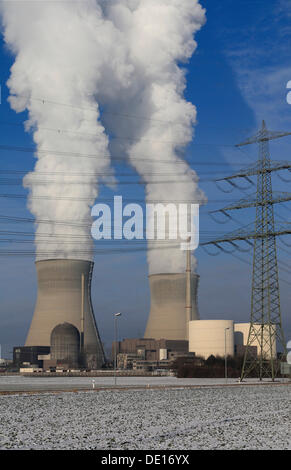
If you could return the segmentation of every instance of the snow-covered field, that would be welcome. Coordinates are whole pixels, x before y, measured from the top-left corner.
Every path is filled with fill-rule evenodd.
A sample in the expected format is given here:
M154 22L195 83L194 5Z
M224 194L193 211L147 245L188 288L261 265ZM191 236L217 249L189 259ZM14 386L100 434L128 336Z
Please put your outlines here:
M35 390L39 391L43 390L50 391L57 390L88 389L92 389L93 380L96 387L114 387L114 377L69 377L65 376L55 377L40 377L36 376L32 377L16 375L17 376L4 376L0 377L0 391L31 391ZM136 386L174 386L205 385L209 386L225 384L225 379L199 378L190 378L182 379L174 377L164 376L166 377L117 377L117 387ZM238 384L238 379L228 379L227 384ZM255 383L259 380L253 379L247 379L246 383ZM284 382L285 379L280 380Z
M247 386L186 389L105 390L101 391L9 395L0 396L1 421L0 428L0 449L26 449L144 449L148 450L175 449L290 449L290 385L269 386L260 386Z
M94 381L95 387L110 387L114 386L114 377L68 377L64 376L56 377L37 377L21 376L4 376L0 377L0 391L23 391L44 390L49 391L56 390L91 389ZM178 379L175 377L167 377L117 377L117 384L119 387L128 386L143 386L152 385L156 386L163 385L167 386L178 385L207 385L224 384L226 379ZM238 381L230 378L227 383L235 383Z

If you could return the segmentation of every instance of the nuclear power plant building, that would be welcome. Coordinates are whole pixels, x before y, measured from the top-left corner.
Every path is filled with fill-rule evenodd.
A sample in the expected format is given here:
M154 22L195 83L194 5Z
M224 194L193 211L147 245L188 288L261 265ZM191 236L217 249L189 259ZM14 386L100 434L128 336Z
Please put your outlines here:
M151 307L144 338L152 338L157 340L163 338L169 340L181 340L188 341L188 327L189 321L198 320L199 316L197 302L197 292L199 279L199 275L191 273L190 298L190 312L187 311L186 304L186 297L187 277L186 273L176 273L172 274L154 274L149 276L151 300Z
M93 311L91 299L91 283L93 267L93 262L80 260L66 259L55 259L51 260L37 261L36 265L38 284L37 302L25 345L26 348L38 346L43 347L50 347L50 355L46 357L52 364L65 363L72 367L79 366L92 369L100 368L105 361L104 354Z

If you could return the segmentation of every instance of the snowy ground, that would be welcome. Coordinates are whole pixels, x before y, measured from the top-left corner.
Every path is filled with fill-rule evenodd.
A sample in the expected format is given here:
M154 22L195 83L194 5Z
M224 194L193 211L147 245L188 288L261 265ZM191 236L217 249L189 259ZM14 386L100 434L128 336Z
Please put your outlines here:
M38 390L36 391L70 390L74 389L81 390L91 389L94 380L95 387L114 387L114 377L68 377L64 376L56 377L27 377L26 376L4 376L0 377L0 391L29 391ZM194 378L188 379L179 379L175 377L117 377L117 387L136 386L161 386L206 385L211 386L221 384L226 384L225 379ZM227 384L238 384L238 379L228 379ZM249 379L244 383L256 383L257 379Z
M0 449L125 449L129 450L140 449L152 450L171 449L290 449L290 385L269 386L241 386L235 387L216 387L188 389L136 390L111 390L78 392L7 395L0 396L1 417L0 432Z

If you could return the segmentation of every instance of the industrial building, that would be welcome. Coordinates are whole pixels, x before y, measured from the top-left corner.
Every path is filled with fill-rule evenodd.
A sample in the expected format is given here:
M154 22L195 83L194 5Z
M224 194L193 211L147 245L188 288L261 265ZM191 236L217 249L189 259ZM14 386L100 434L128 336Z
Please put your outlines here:
M197 294L199 278L198 274L192 273L188 280L186 273L178 273L174 274L154 274L149 276L151 303L150 312L144 337L157 339L164 338L171 340L180 340L188 341L188 324L189 320L198 320L199 316L197 302ZM186 304L187 280L191 296L189 305L190 313L187 312Z
M189 351L194 352L196 356L200 356L206 359L211 355L224 357L225 355L234 356L244 355L247 344L251 323L235 323L231 320L201 320L189 322ZM250 351L254 357L259 354L259 340L255 339L249 347ZM274 338L272 351L275 358L277 354L275 338ZM269 358L269 348L262 352L264 353L266 358ZM259 324L257 327L258 335L261 330ZM267 338L269 333L266 328L265 334Z
M237 354L240 350L244 351L247 345L248 339L251 323L234 323L234 335ZM258 355L260 351L260 344L262 344L262 351L263 355L266 359L270 359L269 338L269 329L267 325L266 326L263 333L263 341L258 337L254 338L250 347L254 349ZM273 335L272 344L272 354L275 359L277 355L276 335ZM261 335L261 325L254 325L254 328L258 336ZM273 325L273 329L276 330L276 325Z
M42 360L47 360L56 365L65 363L71 367L82 367L92 369L100 368L104 364L105 360L103 349L95 319L91 299L91 283L93 267L93 263L89 261L66 259L36 261L36 265L38 284L38 292L36 306L24 348L15 348L15 360L19 361L16 355L20 354L22 358L31 351L35 351L35 357L31 358L33 363L40 363L36 359L37 355L42 355ZM19 354L16 350L20 350Z
M206 359L210 356L231 356L244 354L248 339L250 323L236 323L232 320L200 320L197 303L199 276L190 270L190 252L187 252L187 268L185 273L163 274L154 274L149 276L151 299L151 306L144 338L124 339L113 344L113 358L116 353L117 369L150 370L169 367L180 356L191 358L200 357ZM38 284L38 294L35 309L25 346L14 348L14 363L18 368L31 366L45 369L62 368L67 370L78 369L99 369L106 362L94 315L91 299L91 284L93 263L89 261L66 259L36 261ZM258 354L259 341L254 340L250 347L254 356ZM274 338L273 353L276 356L276 343Z
M113 343L113 358L116 350L117 358L117 369L132 369L136 370L141 369L145 369L152 370L156 368L161 368L168 367L177 357L184 356L182 357L189 356L188 347L188 341L182 340L172 340L162 339L156 340L152 338L136 338L132 339L126 339Z
M42 367L43 363L39 356L41 355L45 355L49 354L50 350L49 346L24 346L20 347L13 347L13 363L15 367L19 368L25 366L25 365L40 368L38 367Z
M247 345L250 323L239 323L235 324L233 320L201 320L198 313L197 296L199 276L191 272L190 265L190 257L188 252L187 257L187 268L185 273L175 274L155 274L149 276L151 299L151 307L144 338L134 339L126 339L113 344L113 358L116 351L117 369L154 369L169 366L179 357L200 357L206 359L210 356L239 356L244 354ZM249 350L253 356L257 356L259 342L254 341ZM273 351L276 355L276 346L274 342Z
M244 355L247 345L251 323L236 323L232 320L201 320L198 311L197 299L199 276L191 271L190 251L188 250L186 258L186 273L174 274L155 274L149 276L151 299L151 307L144 338L154 338L157 342L163 338L170 340L186 340L189 346L188 352L206 359L210 356L225 356ZM249 353L256 357L259 353L259 346L262 338L255 338L249 346ZM266 337L266 349L263 353L267 359L270 354L267 338L270 332L266 329L264 333ZM272 355L276 357L276 344L275 335L273 335L274 341L272 348ZM261 330L258 324L258 335Z
M235 323L231 320L200 320L198 321L193 321L189 323L189 351L195 352L195 355L205 358L209 357L210 355L217 356L233 355L238 356L244 355L247 344L251 323ZM249 352L254 356L259 355L259 347L260 343L259 339L255 338L249 348ZM267 340L263 349L263 354L266 359L270 359L270 353ZM277 357L276 342L274 335L272 350L273 357ZM261 331L260 325L254 325L260 335ZM269 333L267 328L264 333L267 339Z
M196 356L200 356L206 359L211 355L216 356L234 355L234 322L231 320L197 320L189 322L189 351L194 352Z
M168 367L179 357L190 358L200 357L206 359L211 356L219 357L232 356L243 356L246 348L250 326L250 323L240 323L236 324L233 320L194 320L189 322L189 341L146 338L128 339L114 343L112 347L113 357L116 350L118 369L131 369L136 370L140 369L151 370ZM257 356L258 352L258 344L254 344L249 347L253 356ZM274 354L276 354L276 348L274 343Z

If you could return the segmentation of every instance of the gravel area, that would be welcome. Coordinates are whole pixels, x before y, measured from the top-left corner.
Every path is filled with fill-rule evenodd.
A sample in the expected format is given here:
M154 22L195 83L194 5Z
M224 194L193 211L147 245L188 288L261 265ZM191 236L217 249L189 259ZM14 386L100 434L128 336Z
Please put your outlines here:
M0 396L1 415L0 434L0 449L124 449L128 450L141 449L151 450L172 449L290 449L290 385L269 386L251 386L216 387L189 389L141 390L113 390L78 392L4 395Z

